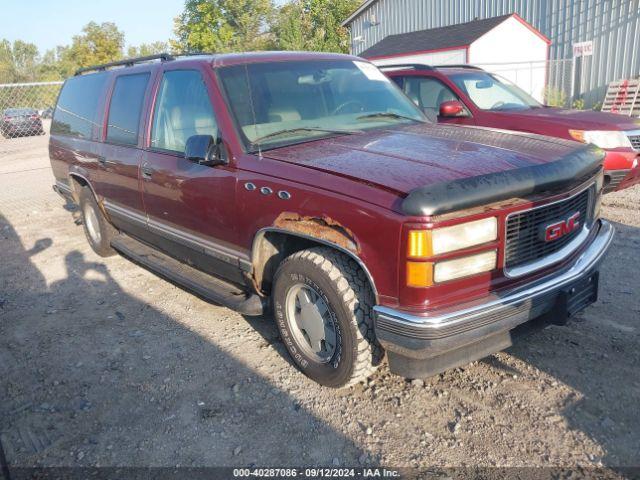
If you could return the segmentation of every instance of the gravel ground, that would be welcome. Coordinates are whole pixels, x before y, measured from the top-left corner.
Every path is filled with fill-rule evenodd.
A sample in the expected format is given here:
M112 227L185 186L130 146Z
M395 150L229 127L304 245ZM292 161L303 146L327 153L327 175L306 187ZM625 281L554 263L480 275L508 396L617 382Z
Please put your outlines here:
M54 191L47 156L47 137L17 139L0 143L0 437L11 466L102 466L373 465L434 467L453 466L640 466L640 354L638 349L640 311L638 253L640 246L640 187L605 197L603 215L615 223L618 235L601 271L601 300L566 326L550 326L535 332L509 350L430 379L412 382L390 375L385 365L368 383L341 392L320 387L299 374L289 362L271 318L248 318L201 300L120 257L100 259L90 249L79 226Z

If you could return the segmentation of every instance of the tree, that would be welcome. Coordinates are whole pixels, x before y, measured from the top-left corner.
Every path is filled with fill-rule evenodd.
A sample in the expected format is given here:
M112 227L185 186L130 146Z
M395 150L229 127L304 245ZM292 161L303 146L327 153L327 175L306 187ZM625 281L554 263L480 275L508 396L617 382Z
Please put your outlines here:
M87 66L115 61L123 58L124 37L124 33L118 29L114 23L108 22L100 24L91 22L83 28L81 35L77 35L72 38L72 44L67 48L60 49L60 59L63 65L63 70L66 75L70 75L74 69Z
M38 81L51 81L62 80L64 77L63 72L64 68L57 54L57 50L47 50L43 56L38 67ZM63 47L58 47L59 49Z
M187 0L182 14L176 17L174 31L177 38L171 42L173 50L178 51L195 52L199 51L218 52L258 50L269 48L270 38L266 31L273 14L273 5L271 0Z
M130 46L127 50L127 57L129 58L147 56L168 52L169 50L169 46L167 42L161 42L159 41L148 44L142 44L138 46Z
M10 83L14 82L15 71L13 59L12 45L8 40L4 39L0 41L0 83Z
M292 2L281 7L273 28L278 48L285 50L302 50L340 52L349 53L349 31L340 24L359 6L360 0L293 0Z
M309 16L305 15L302 3L295 1L283 5L279 10L274 24L272 28L276 39L277 48L284 50L303 51L308 49L309 42L310 38L306 38L305 34L312 31L312 27Z
M38 77L37 67L39 62L39 53L36 45L19 40L14 41L12 45L7 39L0 41L0 83L28 82L35 81Z

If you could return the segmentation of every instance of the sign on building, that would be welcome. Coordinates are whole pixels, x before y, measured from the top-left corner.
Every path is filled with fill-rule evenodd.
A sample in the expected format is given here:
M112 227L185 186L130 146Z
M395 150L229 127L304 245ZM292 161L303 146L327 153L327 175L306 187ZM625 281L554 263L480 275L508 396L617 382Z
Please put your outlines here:
M584 42L573 43L573 56L576 57L589 56L593 55L593 41L586 41Z

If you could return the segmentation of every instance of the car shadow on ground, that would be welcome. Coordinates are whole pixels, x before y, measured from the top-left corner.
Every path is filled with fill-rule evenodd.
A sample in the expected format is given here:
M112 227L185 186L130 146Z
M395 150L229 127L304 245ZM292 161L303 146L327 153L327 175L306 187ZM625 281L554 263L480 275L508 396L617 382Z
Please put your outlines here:
M544 382L538 386L539 394L544 395L559 385L569 387L562 401L562 418L551 421L565 421L571 429L582 432L601 446L604 454L588 459L595 464L616 467L638 467L640 463L640 422L638 402L640 398L640 352L638 345L640 338L640 269L637 265L637 253L640 246L640 228L613 222L616 229L616 237L600 269L600 298L596 303L563 326L551 325L540 322L516 341L506 352L553 378L550 385ZM483 361L488 365L511 375L527 375L491 356Z
M362 452L353 442L302 407L288 393L277 388L228 353L158 309L126 293L111 276L104 264L87 260L82 252L74 249L65 255L63 278L49 285L30 257L52 246L49 238L40 239L33 245L23 245L12 225L0 214L3 261L0 265L0 397L0 437L11 466L129 465L133 466L312 465L330 465L337 456L343 464L356 464Z

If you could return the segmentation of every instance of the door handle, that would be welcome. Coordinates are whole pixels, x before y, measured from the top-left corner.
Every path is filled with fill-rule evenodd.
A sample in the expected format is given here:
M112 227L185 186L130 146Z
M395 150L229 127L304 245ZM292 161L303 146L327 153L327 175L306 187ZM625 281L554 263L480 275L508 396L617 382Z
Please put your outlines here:
M146 164L144 164L141 168L141 173L144 178L150 179L152 176L154 170Z
M105 165L106 163L106 157L101 155L98 155L97 158L98 162L102 165Z

